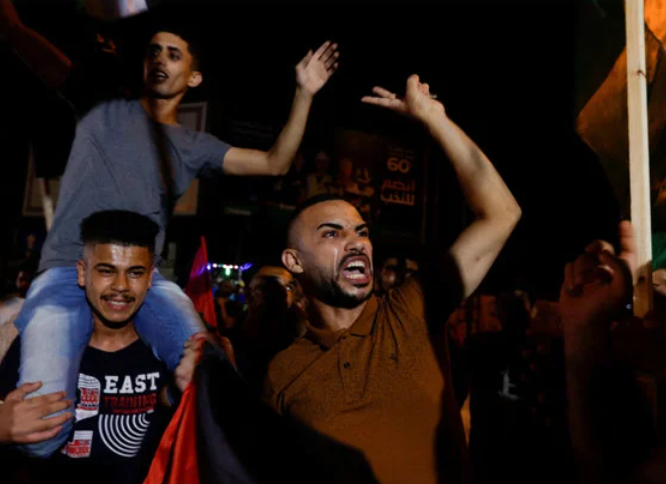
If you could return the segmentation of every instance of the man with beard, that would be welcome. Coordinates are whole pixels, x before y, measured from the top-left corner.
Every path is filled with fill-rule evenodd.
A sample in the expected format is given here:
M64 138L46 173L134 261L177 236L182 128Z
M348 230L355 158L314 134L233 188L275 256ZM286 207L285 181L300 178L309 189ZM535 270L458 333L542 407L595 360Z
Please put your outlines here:
M363 450L380 483L410 483L467 482L469 478L463 430L450 379L447 359L437 360L429 338L442 329L451 311L479 285L520 218L521 210L492 164L472 141L446 116L443 105L431 97L428 86L414 76L408 79L405 100L381 88L374 88L376 96L363 98L363 102L383 106L421 122L449 157L475 218L450 248L439 253L437 259L380 300L373 295L372 247L367 225L353 205L337 198L315 197L301 205L289 227L287 246L281 260L302 284L310 302L310 323L306 334L272 360L265 385L265 396L279 413L304 423L348 445Z

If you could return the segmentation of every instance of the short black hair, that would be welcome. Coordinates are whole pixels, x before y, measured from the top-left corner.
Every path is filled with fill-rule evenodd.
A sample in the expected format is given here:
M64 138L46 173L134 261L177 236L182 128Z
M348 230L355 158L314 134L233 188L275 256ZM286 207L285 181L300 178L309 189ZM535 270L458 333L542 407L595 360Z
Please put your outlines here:
M294 241L292 235L292 231L299 216L307 209L317 204L332 201L343 201L347 202L343 196L325 193L309 197L298 205L296 207L287 226L287 238L286 243L288 248L294 246Z
M188 50L192 57L193 61L192 66L193 70L202 71L204 63L204 59L200 29L200 27L194 25L186 19L178 19L169 16L159 18L153 22L150 38L148 40L149 43L153 36L160 32L167 32L178 36L184 40L188 46Z
M147 217L131 211L111 210L109 211L102 211L94 213L83 220L80 225L80 235L84 245L95 244L115 244L113 245L145 247L154 255L156 239L159 232L159 225Z

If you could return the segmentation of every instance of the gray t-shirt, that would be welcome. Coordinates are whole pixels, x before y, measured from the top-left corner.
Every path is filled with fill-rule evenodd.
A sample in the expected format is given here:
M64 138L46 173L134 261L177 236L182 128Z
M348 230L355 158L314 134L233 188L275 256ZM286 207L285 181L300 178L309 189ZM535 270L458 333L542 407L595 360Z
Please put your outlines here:
M164 242L168 206L165 186L161 177L159 152L155 144L155 127L139 101L115 100L101 104L90 111L77 125L76 134L61 185L54 221L43 248L39 271L54 267L73 266L82 254L82 243L80 239L80 222L94 212L106 210L127 210L143 214L159 224L160 230L156 243L156 255L161 253ZM222 161L230 146L212 135L177 126L162 125L173 167L174 191L177 197L183 194L195 177L222 171Z

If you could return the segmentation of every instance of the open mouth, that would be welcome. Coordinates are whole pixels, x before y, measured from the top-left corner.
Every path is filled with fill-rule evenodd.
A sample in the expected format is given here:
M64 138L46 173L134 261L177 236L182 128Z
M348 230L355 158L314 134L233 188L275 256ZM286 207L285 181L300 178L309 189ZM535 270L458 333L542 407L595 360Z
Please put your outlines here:
M127 310L131 305L135 298L117 297L103 297L102 299L109 310L116 312L122 312Z
M155 68L156 69L151 69L149 72L149 78L155 82L162 82L168 79L168 75L163 70Z
M343 266L341 272L344 279L354 285L360 286L364 286L372 281L372 272L369 260L366 256L354 256L343 261Z

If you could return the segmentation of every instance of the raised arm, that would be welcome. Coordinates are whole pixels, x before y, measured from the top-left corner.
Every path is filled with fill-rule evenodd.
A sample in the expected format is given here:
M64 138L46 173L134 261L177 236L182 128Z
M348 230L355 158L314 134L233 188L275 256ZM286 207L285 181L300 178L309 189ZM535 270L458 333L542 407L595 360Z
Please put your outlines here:
M598 241L591 243L574 263L567 264L560 296L560 311L564 332L569 431L582 483L632 483L657 481L636 479L646 463L650 446L649 431L649 415L641 410L632 370L614 358L610 350L611 323L622 318L624 310L632 297L632 279L635 268L635 246L630 224L624 221L620 226L620 252L616 256L612 246L606 242ZM663 482L663 473L658 482Z
M63 85L70 75L72 68L72 62L55 46L37 32L23 24L10 0L0 0L0 37L5 40L39 78L51 89L57 89Z
M394 94L377 86L373 89L375 96L365 96L363 102L385 107L394 111L411 117L422 123L437 143L447 155L456 173L465 198L474 215L474 220L460 235L451 247L448 254L459 269L464 298L471 295L484 278L521 216L521 210L508 188L489 160L472 140L454 123L447 116L443 105L431 97L428 84L421 83L418 76L414 75L407 80L407 91L404 99L400 99Z
M262 175L283 175L287 173L302 141L314 95L323 87L338 67L338 59L337 44L326 42L315 52L310 51L299 63L296 67L296 76L297 86L289 118L272 148L266 152L257 150L234 147L228 150L223 161L223 169L226 174L245 176Z

